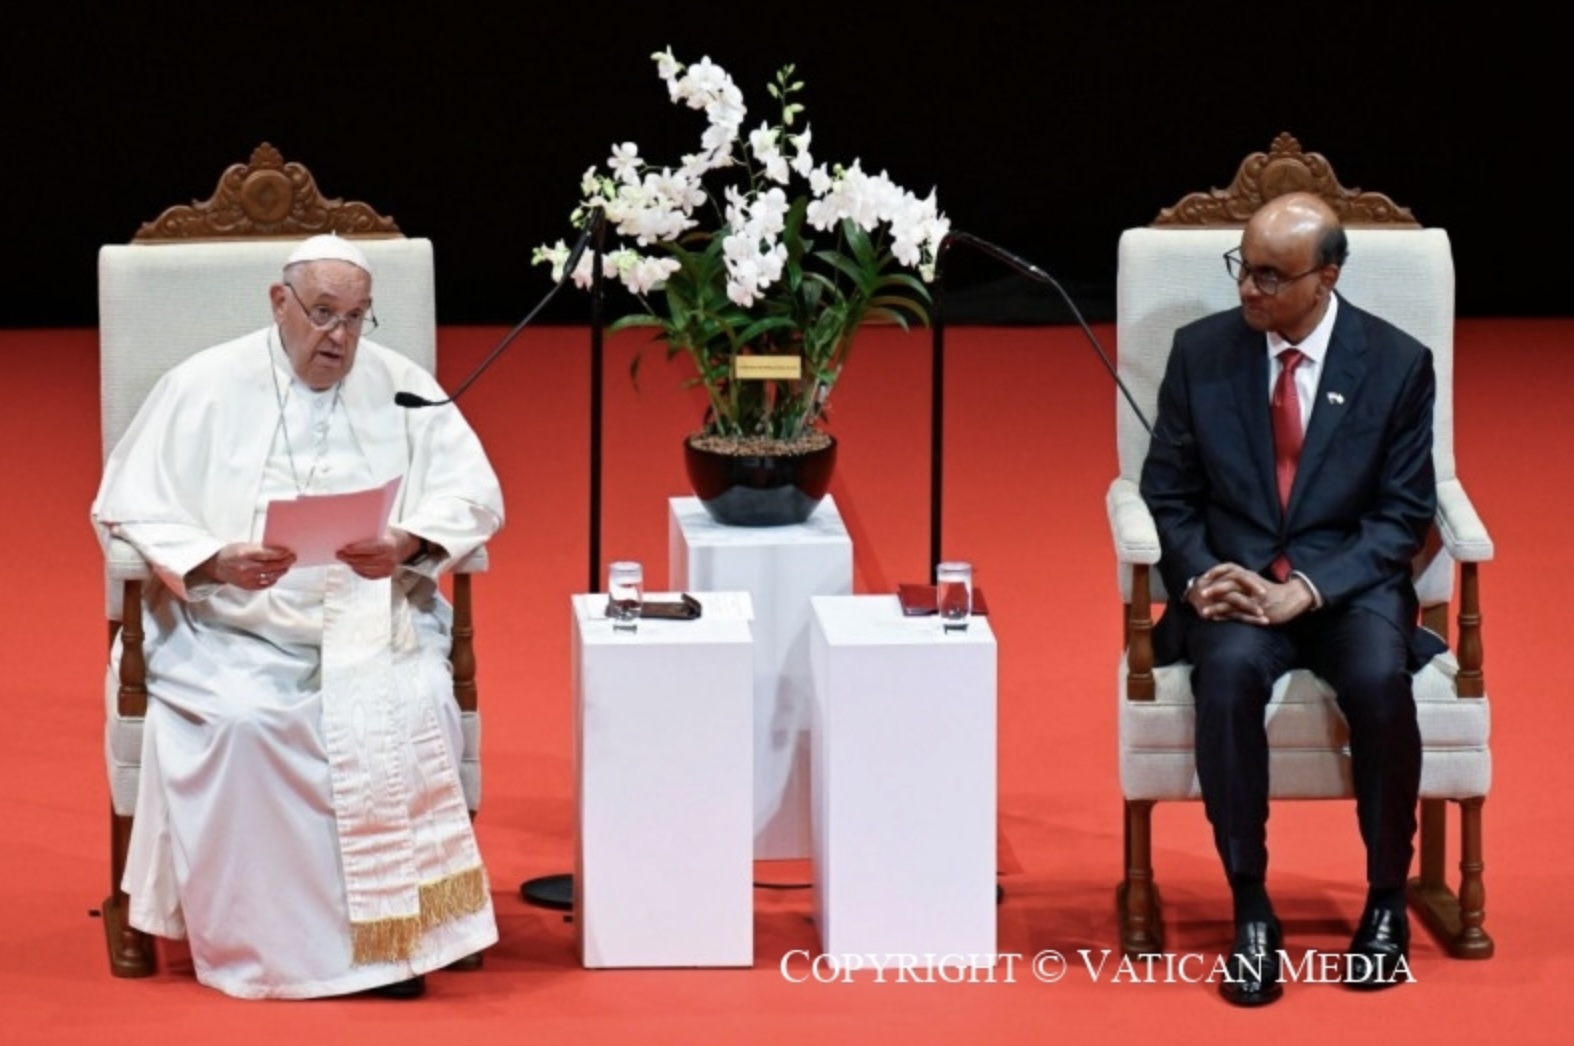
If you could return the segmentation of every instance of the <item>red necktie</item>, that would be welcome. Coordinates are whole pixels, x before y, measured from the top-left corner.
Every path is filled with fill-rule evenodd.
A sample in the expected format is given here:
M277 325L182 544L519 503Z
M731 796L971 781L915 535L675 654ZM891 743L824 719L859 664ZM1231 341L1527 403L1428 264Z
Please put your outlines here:
M1275 463L1278 489L1282 508L1287 508L1304 437L1299 397L1294 378L1295 368L1307 357L1297 349L1287 348L1277 354L1282 366L1272 394L1271 409L1275 449ZM1290 563L1282 553L1270 567L1273 577L1282 582L1290 575Z

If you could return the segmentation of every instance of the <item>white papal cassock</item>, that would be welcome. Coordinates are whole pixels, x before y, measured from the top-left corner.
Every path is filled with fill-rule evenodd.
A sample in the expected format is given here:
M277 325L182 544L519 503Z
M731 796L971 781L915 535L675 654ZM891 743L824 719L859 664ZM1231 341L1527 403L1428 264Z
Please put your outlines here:
M235 996L297 998L355 992L428 972L488 946L497 939L488 886L459 782L460 725L447 659L451 614L434 581L444 567L482 545L503 522L499 483L472 430L453 406L411 411L393 404L397 390L442 399L437 383L414 363L363 339L350 373L337 387L317 393L295 378L274 327L199 353L163 377L110 457L92 515L99 529L128 540L150 561L161 583L146 585L148 690L141 778L125 879L134 927L166 937L188 937L198 979ZM343 565L293 568L270 589L253 592L222 585L186 587L185 576L229 542L260 541L268 501L297 495L364 489L403 476L391 522L447 551L445 562L421 561L382 581L363 580ZM106 701L115 701L119 642L106 679Z

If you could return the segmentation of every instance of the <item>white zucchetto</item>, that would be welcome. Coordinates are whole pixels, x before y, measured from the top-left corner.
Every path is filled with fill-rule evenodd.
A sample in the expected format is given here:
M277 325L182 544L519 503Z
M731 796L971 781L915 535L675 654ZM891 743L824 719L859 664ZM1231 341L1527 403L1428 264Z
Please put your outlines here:
M371 268L363 252L350 241L335 234L330 233L313 236L300 243L286 260L285 267L298 263L332 260L349 262L371 275Z

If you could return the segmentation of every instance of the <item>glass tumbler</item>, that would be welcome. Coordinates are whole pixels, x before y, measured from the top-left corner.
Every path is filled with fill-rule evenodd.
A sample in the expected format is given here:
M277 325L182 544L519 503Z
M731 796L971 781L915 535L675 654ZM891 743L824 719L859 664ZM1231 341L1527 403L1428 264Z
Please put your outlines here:
M643 573L641 564L633 561L618 561L610 564L608 578L609 614L615 631L636 631L641 614L643 598Z
M948 561L938 564L936 571L936 597L937 607L943 631L966 631L971 613L972 595L972 565L961 561Z

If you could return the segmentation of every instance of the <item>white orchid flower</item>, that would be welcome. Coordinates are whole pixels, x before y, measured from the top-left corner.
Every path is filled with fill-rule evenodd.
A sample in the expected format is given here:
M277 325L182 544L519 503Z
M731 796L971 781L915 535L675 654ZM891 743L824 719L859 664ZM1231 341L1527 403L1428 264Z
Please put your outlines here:
M778 132L771 128L768 124L762 123L760 127L750 133L749 140L750 148L757 158L766 153L775 153L777 149L777 142Z
M785 230L785 220L790 205L784 189L773 187L758 196L750 208L751 219L761 228L762 238L774 239Z
M533 251L531 261L532 265L546 263L551 265L551 278L555 284L562 280L563 270L570 252L568 247L563 239L559 239L556 243L550 246L539 246Z
M636 255L620 268L621 279L625 287L633 293L642 297L651 292L660 289L672 272L681 267L675 259L650 257Z
M587 251L582 255L572 275L573 282L578 289L587 290L593 285L593 258L592 253ZM603 255L602 273L604 278L617 278L618 274L617 262L614 254Z
M641 164L638 145L633 142L625 142L613 146L608 164L617 179L623 182L631 183L639 181Z
M807 127L801 134L789 136L789 140L794 150L794 156L791 165L793 170L801 177L810 178L814 169L813 159L810 152L811 134L811 129Z
M665 50L656 53L651 56L657 63L657 76L670 85L682 71L683 65L673 56L670 46Z

